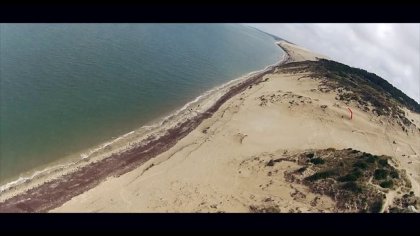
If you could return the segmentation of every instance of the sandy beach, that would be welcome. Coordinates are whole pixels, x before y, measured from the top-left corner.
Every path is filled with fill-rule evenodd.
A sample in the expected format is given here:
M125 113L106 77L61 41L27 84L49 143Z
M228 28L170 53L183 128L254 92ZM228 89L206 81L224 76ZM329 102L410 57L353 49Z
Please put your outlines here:
M347 104L334 98L338 95L335 91L322 92L322 80L311 78L309 72L289 73L282 70L281 63L318 60L325 57L290 43L280 42L279 46L289 55L282 62L257 73L225 85L183 110L182 118L165 122L150 134L133 132L125 137L124 142L113 144L111 148L56 173L4 192L0 196L0 212L201 212L256 212L260 209L273 209L277 212L337 212L335 200L325 195L311 192L307 186L285 180L286 172L299 169L300 165L287 157L310 150L350 148L377 155L393 156L392 165L406 172L415 196L420 196L420 130L411 127L406 133L389 119L365 111L355 103ZM420 128L420 114L404 109L405 114L416 126ZM398 194L396 190L387 192L384 212ZM276 158L280 161L274 165L266 164ZM348 108L354 113L351 120Z

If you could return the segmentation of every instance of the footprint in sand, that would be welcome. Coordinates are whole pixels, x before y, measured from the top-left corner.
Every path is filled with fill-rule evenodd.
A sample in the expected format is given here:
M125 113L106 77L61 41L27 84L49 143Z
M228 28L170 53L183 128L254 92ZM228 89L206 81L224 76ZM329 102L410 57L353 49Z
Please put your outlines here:
M235 141L236 141L241 144L242 144L244 140L248 135L240 133L238 133L234 135L234 137Z

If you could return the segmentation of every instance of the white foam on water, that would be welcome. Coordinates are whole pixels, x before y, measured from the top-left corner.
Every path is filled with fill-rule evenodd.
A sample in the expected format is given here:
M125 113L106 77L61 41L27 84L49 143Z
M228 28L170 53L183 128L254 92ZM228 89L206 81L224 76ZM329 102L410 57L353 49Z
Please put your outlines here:
M82 160L89 158L92 154L97 153L99 151L100 151L110 145L134 133L136 131L132 131L130 132L125 134L112 140L108 142L106 142L102 144L98 147L90 150L86 153L82 153L80 156Z
M32 180L35 178L40 177L44 175L46 175L54 171L54 170L58 170L62 168L65 168L73 164L74 163L69 163L71 164L64 164L48 167L44 169L39 171L35 171L32 175L25 177L20 177L16 180L9 182L1 186L0 187L0 193L1 193L11 188L27 182Z

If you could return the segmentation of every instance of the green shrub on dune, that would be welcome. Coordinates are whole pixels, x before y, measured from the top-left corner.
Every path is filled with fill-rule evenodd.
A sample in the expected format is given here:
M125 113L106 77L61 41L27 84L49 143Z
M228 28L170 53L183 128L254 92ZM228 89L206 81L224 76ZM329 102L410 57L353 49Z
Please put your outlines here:
M381 159L377 162L382 166L388 166L388 162L387 159Z
M389 172L383 169L378 169L376 170L375 170L374 174L374 178L377 180L385 179L387 177L388 173Z
M357 182L351 181L350 182L346 182L342 187L343 189L356 193L361 193L362 191L361 185L360 187L358 183L357 185Z
M370 208L370 212L375 213L379 213L382 209L383 204L383 200L380 200L376 201L372 204Z
M326 162L324 160L318 157L319 158L314 158L310 160L310 162L316 165L320 164L324 164Z
M380 183L380 186L383 188L392 188L393 186L393 181L391 180L387 180L389 181L384 181Z
M362 172L361 171L356 169L352 172L344 176L338 178L338 181L342 182L351 181L355 181L361 177L362 176Z
M394 170L395 171L391 171L390 174L390 176L395 179L398 179L399 177L399 176L398 172Z
M366 162L371 163L375 163L375 162L377 158L378 157L369 154L366 159Z
M364 170L368 168L368 164L366 162L362 161L358 161L352 166L357 167Z
M321 179L323 179L336 175L336 173L332 171L328 170L330 171L326 171L318 172L313 175L306 178L306 180L311 181L315 181Z

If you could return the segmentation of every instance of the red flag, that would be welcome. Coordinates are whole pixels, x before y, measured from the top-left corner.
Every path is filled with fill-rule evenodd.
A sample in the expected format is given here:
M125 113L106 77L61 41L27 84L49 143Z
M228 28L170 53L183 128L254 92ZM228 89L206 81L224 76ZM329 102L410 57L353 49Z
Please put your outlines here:
M353 114L351 109L349 107L348 109L350 112L350 119L352 119L352 114Z

